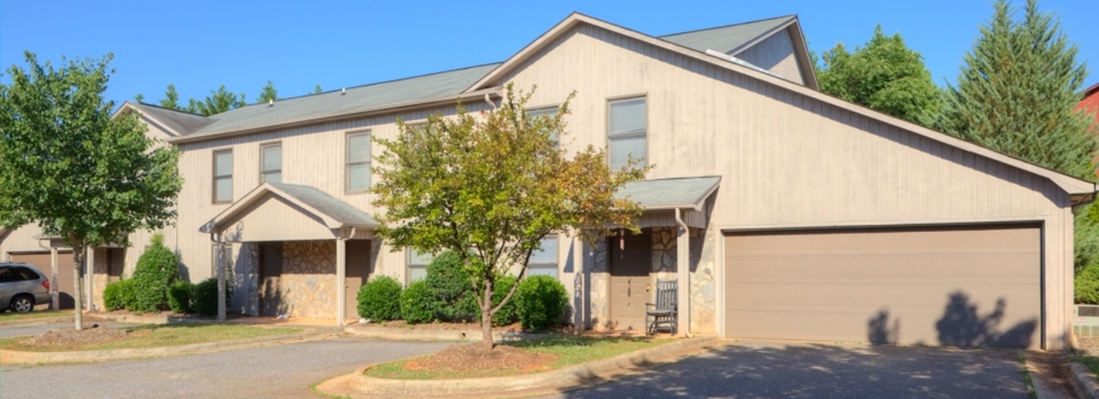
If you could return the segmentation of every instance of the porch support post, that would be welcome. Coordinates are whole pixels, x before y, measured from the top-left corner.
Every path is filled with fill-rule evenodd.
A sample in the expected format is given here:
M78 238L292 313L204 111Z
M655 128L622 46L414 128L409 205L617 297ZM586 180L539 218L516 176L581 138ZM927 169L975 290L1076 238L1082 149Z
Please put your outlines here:
M345 325L346 311L346 242L346 238L340 236L336 241L336 283L332 285L337 291L337 308L336 323L339 327Z
M677 223L677 242L676 246L677 252L676 267L678 284L677 285L677 331L680 336L690 336L690 293L689 270L690 266L689 243L689 229L682 220L681 211L678 207L675 211L675 215Z
M51 269L50 286L51 304L50 308L53 310L59 310L60 302L59 302L58 277L57 279L58 271L58 253L57 248L53 246L52 240L51 239L50 248Z
M93 310L94 301L92 274L95 262L95 247L90 246L86 248L86 253L84 269L84 286L86 295L85 308L90 311Z

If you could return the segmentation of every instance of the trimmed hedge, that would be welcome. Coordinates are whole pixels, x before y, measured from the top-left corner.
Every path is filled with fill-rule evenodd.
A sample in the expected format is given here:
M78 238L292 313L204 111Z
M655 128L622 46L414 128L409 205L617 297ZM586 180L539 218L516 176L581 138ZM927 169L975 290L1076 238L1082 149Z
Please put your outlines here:
M433 297L433 293L425 280L419 280L412 283L401 293L400 302L401 314L404 320L411 324L415 324L431 322L435 320L435 301Z
M560 325L568 312L568 295L564 286L555 278L548 276L542 275L528 278L521 282L515 296L518 317L523 328L536 331L540 331Z
M131 280L120 280L108 284L104 287L103 298L106 311L110 311L119 310L127 308L127 301L128 297L132 297Z
M211 277L193 286L192 294L191 298L192 308L196 313L206 316L213 316L217 315L218 305L217 296L218 286L216 277ZM226 303L228 304L232 294L232 285L226 281Z
M170 284L177 279L178 271L178 259L172 251L163 245L163 238L162 234L155 234L151 241L151 247L144 251L137 263L132 279L134 298L133 308L131 310L139 312L158 312L168 308L168 289Z
M401 306L402 288L400 283L394 278L382 275L376 278L361 287L357 295L358 306L357 307L360 317L374 321L387 321L401 318Z
M189 313L193 313L191 302L191 298L194 287L191 283L181 280L177 280L170 285L168 289L168 303L169 307L173 312L178 314Z

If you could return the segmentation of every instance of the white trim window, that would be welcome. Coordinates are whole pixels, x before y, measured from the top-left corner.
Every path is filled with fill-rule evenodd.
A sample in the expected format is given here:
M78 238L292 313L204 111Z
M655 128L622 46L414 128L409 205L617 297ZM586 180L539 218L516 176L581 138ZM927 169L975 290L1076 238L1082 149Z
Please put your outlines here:
M233 154L231 149L213 151L213 203L231 203L233 200Z
M281 143L272 143L261 146L261 165L260 182L282 183L282 148Z
M627 165L630 157L640 160L639 166L643 167L647 165L647 106L645 97L622 99L608 101L608 157L610 168L616 171Z
M346 191L350 193L364 192L368 191L371 185L371 137L370 132L358 132L356 133L348 133L346 141L347 146L346 157L346 166L345 170L346 178Z

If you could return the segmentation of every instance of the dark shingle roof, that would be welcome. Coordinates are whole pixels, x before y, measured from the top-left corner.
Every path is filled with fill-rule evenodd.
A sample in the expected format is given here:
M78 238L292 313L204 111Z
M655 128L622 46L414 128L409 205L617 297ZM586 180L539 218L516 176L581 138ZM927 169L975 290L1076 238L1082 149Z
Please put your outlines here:
M720 183L721 177L716 176L677 178L646 180L627 183L622 189L615 194L616 197L629 199L646 209L658 209L679 208L699 205Z
M719 27L661 36L658 38L686 47L703 52L709 49L729 54L767 33L794 20L797 16L786 16Z
M131 103L129 104L141 112L165 124L166 127L181 135L197 130L214 122L214 120L203 116L164 108L148 104L140 103Z
M359 209L328 194L312 186L276 183L267 183L279 190L337 221L346 226L356 226L375 227L380 226L373 217Z

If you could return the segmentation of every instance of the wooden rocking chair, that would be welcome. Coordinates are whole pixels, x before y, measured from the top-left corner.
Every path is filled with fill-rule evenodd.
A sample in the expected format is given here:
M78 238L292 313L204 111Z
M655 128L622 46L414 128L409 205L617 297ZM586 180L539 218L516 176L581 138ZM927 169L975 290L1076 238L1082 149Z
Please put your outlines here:
M653 335L661 331L668 331L674 336L677 332L677 280L658 280L656 284L656 303L646 303L646 324L647 334Z

